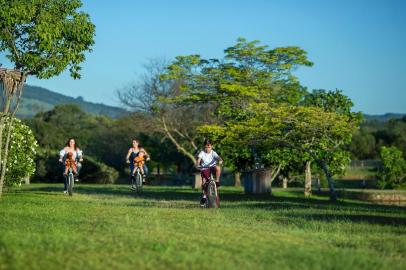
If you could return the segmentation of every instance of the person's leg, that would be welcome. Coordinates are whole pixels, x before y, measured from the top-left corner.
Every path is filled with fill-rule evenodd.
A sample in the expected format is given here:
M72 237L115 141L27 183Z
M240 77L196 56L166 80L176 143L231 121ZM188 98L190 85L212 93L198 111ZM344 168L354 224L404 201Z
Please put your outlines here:
M146 175L147 175L149 171L148 168L144 162L143 168L145 176Z
M216 166L215 171L216 169L216 183L219 184L220 182L221 171L221 167L220 166Z
M132 163L130 163L130 174L129 181L129 185L132 185L132 180L134 176L134 170L135 172L134 164Z
M79 175L80 171L82 168L82 163L78 162L77 165L77 175Z
M79 161L76 166L76 170L75 175L74 177L76 182L80 181L79 180L78 177L81 169L82 167L82 165Z

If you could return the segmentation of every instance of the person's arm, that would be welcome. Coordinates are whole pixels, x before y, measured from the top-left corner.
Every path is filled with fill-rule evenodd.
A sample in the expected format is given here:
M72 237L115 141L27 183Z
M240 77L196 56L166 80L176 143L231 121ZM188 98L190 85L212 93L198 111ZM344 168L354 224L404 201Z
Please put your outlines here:
M200 152L197 157L196 163L195 166L198 167L199 167L200 164L202 159L202 152Z
M145 160L148 161L150 160L150 156L144 148L140 148L140 151L143 150L145 154L146 157Z
M217 152L213 152L215 153L215 157L219 165L222 165L224 161L223 160L218 154Z
M131 147L128 151L127 155L126 156L126 163L130 163L129 159L132 151Z
M83 162L83 151L78 148L77 149L77 157L79 161L79 162Z
M66 153L65 148L63 148L59 153L59 162L63 162L63 159Z

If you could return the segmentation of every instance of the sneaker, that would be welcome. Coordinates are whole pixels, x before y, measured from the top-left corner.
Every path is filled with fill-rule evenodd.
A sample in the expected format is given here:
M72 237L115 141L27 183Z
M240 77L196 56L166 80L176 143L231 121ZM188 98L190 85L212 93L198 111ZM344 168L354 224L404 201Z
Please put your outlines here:
M146 176L144 173L142 176L142 182L144 186L146 183Z
M207 198L203 197L202 196L200 203L200 204L202 207L206 205L205 204L207 200Z
M216 187L220 187L220 182L218 181L214 182L216 183Z
M77 177L75 177L74 180L75 182L79 182L79 178Z
M135 185L131 185L130 188L132 190L136 190L136 189Z
M63 193L66 194L69 192L66 190L64 190Z

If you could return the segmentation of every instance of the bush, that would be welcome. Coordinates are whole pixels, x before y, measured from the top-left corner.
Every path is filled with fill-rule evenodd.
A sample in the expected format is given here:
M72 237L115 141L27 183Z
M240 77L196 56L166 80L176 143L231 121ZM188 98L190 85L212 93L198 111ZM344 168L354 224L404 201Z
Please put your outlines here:
M110 167L103 163L98 161L92 157L86 156L84 160L82 169L80 173L80 177L81 181L89 183L93 183L110 184L115 183L119 175L118 171L111 167Z
M58 157L59 153L55 150L40 150L37 156L36 162L37 166L37 170L33 180L39 182L63 182L62 174L63 172L63 168L62 164L58 161ZM115 183L118 178L118 173L115 169L104 164L89 156L85 156L82 165L82 169L79 177L81 182L86 183L95 183L108 184Z
M379 170L378 175L379 180L377 184L380 188L399 188L404 184L406 175L406 161L404 160L402 151L393 146L391 147L382 147L380 153L381 159L383 164L381 169Z
M35 164L35 160L36 153L38 146L37 142L30 128L22 123L20 120L15 118L14 121L14 127L11 134L10 143L9 153L7 161L7 166L5 178L5 184L9 186L15 185L19 185L23 181L25 177L29 177L33 175L36 169ZM3 131L3 147L5 144L7 135L7 131L5 128ZM11 120L8 116L1 115L1 117L7 117L6 122ZM4 148L3 153L4 155Z

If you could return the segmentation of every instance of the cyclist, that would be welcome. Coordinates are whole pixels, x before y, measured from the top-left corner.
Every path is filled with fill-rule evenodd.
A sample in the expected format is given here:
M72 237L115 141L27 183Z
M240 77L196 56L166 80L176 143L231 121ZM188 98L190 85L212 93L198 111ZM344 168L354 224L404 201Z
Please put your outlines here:
M219 166L223 164L223 160L212 148L212 143L209 139L205 139L204 144L204 148L198 155L196 163L196 167L202 167L201 171L202 183L202 189L203 195L200 203L203 205L206 203L207 197L207 185L210 178L210 174L215 174L216 178L216 186L220 186L221 167Z
M60 151L59 156L59 162L63 163L64 187L64 193L67 193L67 179L66 175L69 168L72 167L73 170L75 174L75 181L77 182L79 181L78 176L82 166L81 162L83 161L83 153L78 146L74 138L70 138L65 145L65 147Z
M130 166L130 176L129 181L130 187L132 183L132 178L134 177L135 167L136 169L134 162L136 157L140 156L140 152L144 152L141 155L144 155L146 161L150 160L150 156L149 155L146 151L139 143L136 139L133 139L132 143L132 147L128 150L128 152L126 156L126 162L131 165ZM148 172L148 169L144 162L143 167L143 184L145 184L145 177Z
M135 175L136 169L136 168L140 168L140 171L143 177L144 180L145 176L144 172L145 158L145 150L141 149L140 150L137 155L134 159L134 168L132 172L132 175Z

